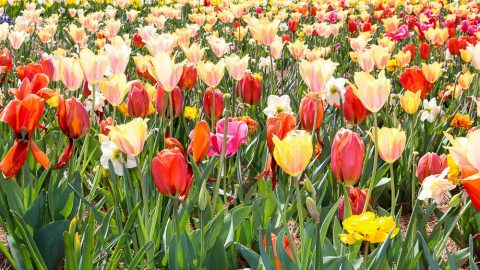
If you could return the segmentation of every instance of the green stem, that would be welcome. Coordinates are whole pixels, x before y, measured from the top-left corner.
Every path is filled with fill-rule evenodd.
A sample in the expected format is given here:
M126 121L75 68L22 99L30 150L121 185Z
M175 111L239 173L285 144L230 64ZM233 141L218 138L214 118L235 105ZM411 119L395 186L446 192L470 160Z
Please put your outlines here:
M390 170L391 181L390 179L391 187L391 215L394 216L395 214L396 196L396 188L394 180L394 174L393 163L391 163L389 164Z
M148 208L147 193L145 180L141 169L140 161L138 157L139 156L135 157L137 165L137 171L139 175L139 178L142 195L143 205L143 215L145 223L144 224L146 225L148 220L149 210Z
M363 244L364 245L363 250L363 254L365 269L368 269L368 257L369 247L369 243L366 241L364 241Z
M342 186L342 187L344 195L344 220L351 216L352 215L352 211L350 201L348 189L343 183Z
M295 182L295 187L297 203L297 210L299 219L299 223L301 242L302 244L305 243L304 221L302 207L301 197L300 190L299 186L300 178L298 178L294 180Z
M172 92L169 92L168 99L169 97L169 112L170 116L169 127L169 131L170 137L174 137L173 128L173 121L174 117L173 110L173 103Z
M177 198L173 198L174 202L173 217L175 226L177 241L180 242L180 229L178 213L179 203L179 199Z
M112 125L114 126L117 124L115 123L116 117L117 107L115 106L113 107L112 120Z
M413 139L414 141L415 125L415 115L412 115L411 126L411 132L410 136L411 136L410 142L410 146L411 168L411 177L412 175L411 182L411 191L412 209L414 209L414 205L416 200L415 190L416 192L416 182L415 169L414 150L414 144Z
M92 101L91 107L90 116L92 123L92 127L96 126L95 125L95 107L96 91L98 86L96 83L94 86L93 84L92 95Z
M222 151L221 151L219 168L217 174L217 176L215 184L215 189L213 194L212 209L215 209L216 207L220 185L222 174L223 169L224 171L224 167L223 165L225 161L227 137L228 123L228 111L226 111L225 115L224 130L222 146ZM224 195L226 191L224 189Z
M201 244L200 261L200 269L203 269L205 252L205 241L204 222L204 211L201 211L200 216L200 223L201 229L200 227L201 239Z
M374 142L375 148L374 161L372 175L370 180L369 187L366 198L364 207L362 212L364 212L367 210L369 203L368 203L371 197L372 189L373 189L376 177L377 166L378 160L378 128L377 117L376 112L373 112L374 126Z

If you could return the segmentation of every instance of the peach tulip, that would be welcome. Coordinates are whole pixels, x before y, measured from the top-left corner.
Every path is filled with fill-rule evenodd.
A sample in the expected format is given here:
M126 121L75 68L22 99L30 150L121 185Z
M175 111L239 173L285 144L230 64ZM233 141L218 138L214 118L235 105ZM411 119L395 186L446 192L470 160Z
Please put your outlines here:
M225 58L226 68L230 75L234 80L239 81L245 76L245 73L248 67L249 57L250 56L245 56L242 58L235 54L233 54Z
M400 126L397 128L391 128L383 127L378 130L377 146L380 157L387 163L392 163L396 161L401 155L405 147L406 141L406 132L401 130ZM368 132L374 142L375 140L375 134Z
M165 92L171 92L177 85L180 79L183 72L183 67L184 63L175 63L173 59L165 52L160 52L154 56L151 60L151 67L148 67L149 72L157 81L157 82Z
M89 49L86 48L81 50L80 55L80 64L86 79L89 83L93 85L99 83L105 73L108 63L108 58L104 55L96 55Z
M147 123L148 119L136 118L131 121L125 124L113 126L106 126L110 130L109 134L110 138L120 150L124 153L129 156L138 156L142 152L147 136Z
M374 112L378 112L383 106L386 102L389 96L391 87L390 80L387 80L385 76L383 69L376 80L370 73L362 72L355 72L354 79L356 87L353 88L355 94L360 100L367 110Z
M295 177L300 175L305 169L309 163L313 153L312 136L304 130L291 130L281 141L275 134L273 137L273 142L275 146L273 153L275 160L285 173Z
M220 60L217 64L213 64L212 62L200 62L197 67L199 77L200 77L203 82L209 86L209 87L214 88L219 84L222 79L224 74L225 64L224 60Z
M443 63L434 62L430 64L427 64L423 63L422 66L422 71L425 78L429 83L433 83L440 77L442 73L442 69Z
M73 91L77 90L82 84L84 79L84 75L79 60L71 58L61 57L59 68L59 72L61 79L68 90Z
M275 20L271 21L265 18L260 20L255 18L251 18L248 23L248 27L253 38L259 43L265 45L270 46L275 39L277 34L280 22L279 20Z
M327 82L332 76L334 72L336 67L339 64L332 62L329 58L329 60L320 59L312 62L306 61L307 60L302 60L299 65L299 71L302 78L305 83L312 92L316 92L323 91Z
M125 96L128 92L129 88L127 86L127 82L125 74L117 74L111 76L108 78L104 78L99 82L99 86L100 90L103 94L108 102L113 106L117 106L121 104Z

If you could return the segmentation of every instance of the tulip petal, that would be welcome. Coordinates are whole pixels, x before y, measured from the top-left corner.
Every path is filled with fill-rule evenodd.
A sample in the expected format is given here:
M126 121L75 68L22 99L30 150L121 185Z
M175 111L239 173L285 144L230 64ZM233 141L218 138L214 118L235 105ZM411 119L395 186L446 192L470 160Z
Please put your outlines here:
M38 147L33 140L30 140L29 143L32 153L35 158L40 164L40 165L46 169L50 166L50 163L48 158L44 152L39 148Z
M2 161L0 163L0 168L5 178L9 178L13 176L20 170L24 163L27 157L28 151L28 142L23 140L15 140L14 144Z
M73 153L74 145L74 140L70 138L68 144L58 162L54 169L60 169L64 167L66 165Z

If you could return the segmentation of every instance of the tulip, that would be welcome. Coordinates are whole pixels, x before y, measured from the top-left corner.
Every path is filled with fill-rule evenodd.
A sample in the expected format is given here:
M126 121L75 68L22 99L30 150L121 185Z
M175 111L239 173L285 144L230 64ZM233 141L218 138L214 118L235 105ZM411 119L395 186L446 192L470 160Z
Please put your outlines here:
M377 141L378 145L376 145L378 149L380 157L387 163L392 163L396 161L401 155L405 147L406 139L406 135L405 131L402 131L400 127L396 128L390 128L385 127L378 129L378 136ZM369 133L373 141L375 141L375 134Z
M152 175L157 189L162 195L175 198L179 198L180 200L184 200L188 194L192 183L192 174L183 155L173 150L165 149L158 153L156 157L152 161Z
M22 167L26 160L29 148L31 150L34 157L44 168L49 168L49 160L45 153L38 148L33 140L32 136L44 112L44 104L42 99L36 95L30 94L20 100L16 99L9 102L0 113L0 121L6 123L13 129L15 141L13 145L0 163L0 168L5 178L9 178L15 175Z
M188 152L192 153L194 162L197 163L207 156L210 148L210 130L207 122L203 120L196 124L195 129L190 132L189 137L191 142L188 148Z
M222 92L216 89L208 88L205 92L203 98L203 111L206 116L211 117L213 113L214 117L216 118L220 117L223 113L224 107L224 100ZM214 114L212 111L214 110Z
M80 52L80 64L86 79L90 84L94 85L99 83L105 73L106 69L108 65L108 58L104 55L95 55L91 50L87 49L82 49Z
M416 176L421 183L427 177L431 175L436 175L442 173L444 169L448 167L446 154L439 156L435 153L429 152L422 156L418 162L417 170L416 172Z
M375 65L377 69L384 69L386 66L390 58L390 54L388 50L388 48L380 46L372 46L372 48L371 52Z
M32 81L34 76L39 73L43 73L43 69L41 65L36 63L33 63L33 62L26 65L20 66L16 68L17 74L19 79L22 81L26 78L27 78L31 81Z
M154 56L151 60L151 66L148 67L149 73L154 77L161 88L168 92L172 92L177 85L180 79L183 72L183 63L179 63L175 64L173 59L165 52L160 52Z
M32 80L29 80L29 78L24 78L21 83L19 88L13 88L9 91L14 94L17 99L21 100L30 94L34 94L47 100L55 95L55 91L48 88L49 80L48 76L42 73L39 73L34 76Z
M62 81L67 89L71 91L76 91L82 84L84 80L84 75L79 60L70 58L62 57L60 61L60 76Z
M347 86L346 89L343 102L343 114L346 120L356 125L362 122L370 112L365 108L360 100L354 93L351 86Z
M172 53L174 49L177 45L178 38L176 35L170 34L165 34L157 35L155 32L155 35L151 36L145 43L149 53L153 56L154 56L161 53L166 54L168 55Z
M249 58L250 57L246 56L242 58L235 54L230 55L232 56L225 57L226 68L232 78L236 81L240 81L245 75L246 69L247 71Z
M9 72L11 72L13 67L13 60L11 52L7 49L5 48L0 51L0 73Z
M430 46L426 43L421 43L418 48L420 56L423 60L427 60L429 58L430 50Z
M362 138L356 133L350 130L342 128L335 136L332 144L331 157L331 166L333 174L337 181L341 182L347 186L353 186L358 180L362 172L364 153L364 144Z
M209 44L211 49L215 55L219 58L221 58L224 54L226 50L228 45L225 40L224 38L221 38L213 36L209 36L208 41Z
M440 46L444 44L448 37L448 29L444 28L438 28L440 27L435 28L431 27L433 28L430 28L426 31L424 33L427 40L431 43L435 45Z
M349 200L352 212L352 215L361 215L366 201L366 197L368 192L368 188L363 190L358 188L351 187L350 189L349 187ZM340 221L344 220L344 212L345 200L344 196L342 196L339 203L338 210L338 214ZM372 200L371 201L371 197L369 203L370 204Z
M477 43L475 46L471 45L466 48L469 50L471 57L471 62L473 67L478 71L480 71L480 43Z
M129 117L146 117L150 112L153 108L151 104L149 95L144 86L140 81L134 81L131 86L126 88L130 88L127 99L128 113Z
M48 76L51 81L52 79L55 71L55 67L53 61L51 57L47 56L48 57L42 57L39 61L39 63L42 68L42 73L43 73Z
M407 90L403 95L399 95L400 100L400 104L406 113L411 114L415 114L417 111L421 103L421 92L419 91L415 93Z
M273 155L278 165L282 168L284 172L292 176L297 177L302 173L309 163L313 153L312 136L305 131L296 130L292 130L283 139L279 139L275 134L273 137L274 148Z
M14 50L18 50L21 46L25 40L28 35L26 32L22 31L10 31L10 34L8 35L8 39L10 42L11 46Z
M247 73L239 82L236 87L236 91L237 95L240 95L244 102L251 105L255 105L259 102L261 97L262 91L261 79L257 76Z
M354 80L357 87L353 88L354 93L360 100L366 109L370 111L375 113L379 111L383 106L387 100L389 96L391 87L390 80L387 80L385 76L383 69L379 75L377 79L376 79L371 75L365 72L356 72L354 76Z
M106 126L110 130L109 135L111 139L120 150L127 155L135 157L141 153L143 149L147 136L147 123L148 119L136 118L131 121L127 123L122 125L112 126Z
M281 20L276 20L270 21L267 19L263 19L259 20L255 18L250 18L248 25L251 35L256 41L264 45L270 46L275 39L277 35L278 28Z
M228 157L232 156L236 154L241 145L247 141L248 127L246 123L242 121L236 121L229 117L226 134L226 139L225 156ZM217 156L221 156L224 142L225 126L225 117L217 122L216 127L215 134L211 133L210 137L211 147L208 154L211 157L215 155Z
M365 51L358 54L358 62L360 66L363 71L369 73L374 69L375 65L374 59L369 51Z
M157 89L156 105L157 111L162 116L166 114L169 110L171 103L170 103L168 95L171 95L171 99L173 104L172 111L173 109L173 117L175 118L182 114L183 106L183 96L180 88L176 87L169 93L162 88L158 84Z
M307 62L309 61L302 60L299 65L299 71L302 78L309 89L313 92L319 92L324 90L325 86L328 81L332 76L334 72L336 67L338 64L333 62L330 60L319 59L312 62Z
M199 44L197 43L192 43L190 47L188 48L186 47L182 47L182 49L187 59L195 65L199 63L202 59L203 58L205 49L201 49Z
M271 43L270 47L270 51L271 55L274 59L279 59L282 57L282 53L284 44L282 39L281 38L277 38Z
M324 113L324 107L322 99L315 93L311 92L305 96L301 101L299 111L299 116L302 127L307 131L311 131L319 129L323 121Z
M472 180L480 178L480 157L478 149L480 149L480 130L476 130L469 133L465 137L461 137L453 138L449 133L444 133L445 135L452 145L453 146L447 147L447 148L456 164L461 168L464 180ZM468 176L463 174L468 172Z
M217 87L224 75L225 63L222 59L216 64L211 63L213 62L200 62L197 66L197 68L198 74L202 81L210 87L213 88Z
M458 77L458 83L460 87L464 90L470 89L469 88L472 82L474 75L467 70Z
M117 40L113 45L107 44L104 47L105 52L109 62L112 74L120 74L124 73L127 66L130 58L131 48L124 43L119 37L120 42Z
M103 94L108 102L115 107L121 104L123 100L129 89L126 85L127 83L125 74L116 74L118 75L113 75L109 78L103 77L99 82L99 86L100 90Z
M400 82L403 88L410 91L414 92L421 91L421 99L425 98L427 94L431 91L432 84L427 81L421 69L417 67L412 67L403 71L400 76Z
M479 179L467 180L462 180L462 184L471 200L473 205L477 210L478 211L480 211L480 177Z
M276 234L272 233L271 234L271 240L273 249L275 265L275 269L278 270L282 270L281 264L279 259L278 257L277 248L277 244L278 238ZM292 262L294 261L292 250L292 246L290 246L290 242L289 241L288 236L285 235L283 239L283 247L285 251L289 257ZM294 237L291 233L291 238L293 242L293 249L296 250L295 235ZM263 241L263 247L265 251L267 249L266 244L266 236L264 236Z
M441 75L442 73L442 69L443 63L433 62L435 63L427 64L423 63L422 66L422 71L425 78L428 82L433 84Z
M68 161L73 153L74 145L74 140L78 139L86 135L90 128L90 120L86 109L84 105L76 99L74 98L66 100L60 95L59 101L59 105L57 109L57 116L58 122L60 129L68 138L68 144L54 169L59 169L66 165Z
M182 91L191 91L196 84L197 80L197 70L195 66L191 65L190 66L186 65L183 68L182 76L180 78L177 85Z
M289 45L287 47L289 50L291 54L294 59L299 60L305 57L306 52L308 48L304 43L304 42L299 39L298 39L293 43L289 43Z

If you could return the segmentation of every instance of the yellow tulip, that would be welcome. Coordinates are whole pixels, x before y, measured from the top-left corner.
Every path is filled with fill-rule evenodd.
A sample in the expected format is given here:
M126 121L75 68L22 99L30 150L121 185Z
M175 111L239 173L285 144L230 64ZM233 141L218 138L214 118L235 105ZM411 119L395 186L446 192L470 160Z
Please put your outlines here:
M396 161L401 155L405 147L406 141L406 132L401 130L400 126L397 128L389 128L385 127L378 129L378 137L377 141L378 145L376 145L380 156L384 161L388 163L392 163ZM375 137L374 133L369 132L369 134L374 142L375 141Z
M198 75L203 82L209 86L209 87L214 88L219 84L222 79L224 74L225 64L224 60L220 60L217 64L213 64L213 63L209 61L207 62L200 62L197 67L197 69Z
M404 95L399 95L400 100L400 104L404 111L408 113L408 114L412 114L416 113L421 103L421 91L414 92L410 91L405 91Z
M383 69L376 80L370 73L362 72L355 72L354 79L356 87L353 88L355 95L359 98L362 103L369 111L374 112L378 112L383 106L387 100L389 96L391 87L390 80L387 80L385 76Z
M232 54L232 55L225 57L226 68L230 75L234 80L239 81L245 76L245 73L248 68L249 56L245 56L242 58L235 54Z
M248 23L248 27L250 31L252 37L258 42L265 45L270 46L275 39L276 38L280 22L280 20L276 20L270 21L267 19L263 19L259 20L252 17Z
M470 51L467 49L463 50L465 49L460 49L460 53L462 60L468 63L468 62L472 62L470 61L472 60Z
M422 66L422 71L425 78L428 82L433 83L440 77L442 73L442 69L443 63L433 62L435 63L427 64L423 63Z
M470 73L468 70L461 74L458 79L458 83L463 90L467 90L470 86L474 76L474 74Z
M275 146L273 154L275 160L285 173L295 177L300 175L309 163L313 152L312 138L310 134L305 131L297 130L290 131L281 141L277 136L273 135L273 141Z
M113 106L117 106L121 104L125 96L130 88L126 87L127 82L125 74L116 74L118 75L113 75L108 78L104 78L99 82L99 86L100 90L103 94L108 102Z
M123 125L111 126L106 127L111 130L109 134L110 138L121 151L127 155L135 157L142 152L147 136L147 123L148 119L136 118L131 121Z

